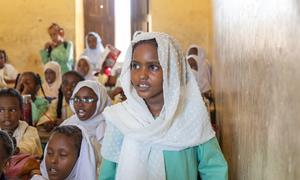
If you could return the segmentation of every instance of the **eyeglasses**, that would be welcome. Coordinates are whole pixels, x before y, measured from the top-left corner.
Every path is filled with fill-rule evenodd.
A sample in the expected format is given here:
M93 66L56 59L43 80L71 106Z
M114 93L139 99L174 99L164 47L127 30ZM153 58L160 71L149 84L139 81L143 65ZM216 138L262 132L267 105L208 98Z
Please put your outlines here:
M75 103L80 103L78 102L87 103L91 103L96 102L99 100L97 98L87 97L82 98L76 97L72 98L71 101L73 101Z

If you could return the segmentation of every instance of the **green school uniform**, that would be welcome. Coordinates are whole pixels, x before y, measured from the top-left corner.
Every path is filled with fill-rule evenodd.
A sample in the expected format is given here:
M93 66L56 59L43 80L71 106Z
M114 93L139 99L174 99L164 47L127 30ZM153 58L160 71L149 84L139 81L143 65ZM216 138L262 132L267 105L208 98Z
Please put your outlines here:
M226 160L224 158L216 138L215 137L204 143L194 147L189 148L179 151L163 151L165 164L166 178L168 180L198 180L201 176L201 180L224 180L228 179L228 169ZM101 166L99 180L111 180L115 179L117 163L104 159Z
M44 49L40 50L40 54L42 59L43 64L45 64L50 61L52 60L57 62L61 67L61 70L62 74L63 74L68 71L72 70L73 62L73 45L71 41L70 41L63 43L58 46L51 51L50 57L48 57L48 53L47 50Z
M32 112L32 118L33 124L36 124L37 122L47 110L49 103L45 98L40 97L36 96L35 100L32 104L31 102Z

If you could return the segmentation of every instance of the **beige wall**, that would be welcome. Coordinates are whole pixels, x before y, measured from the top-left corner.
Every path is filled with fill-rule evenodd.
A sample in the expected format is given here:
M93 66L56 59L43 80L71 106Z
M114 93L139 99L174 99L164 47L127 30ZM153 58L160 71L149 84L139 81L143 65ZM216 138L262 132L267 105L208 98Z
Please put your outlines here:
M300 58L300 16L299 12L300 4L297 0L222 0L214 0L215 45L216 55L213 62L214 72L214 81L217 104L218 119L222 127L222 144L225 155L229 162L230 179L237 180L291 180L300 179L300 172L298 168L300 164L300 93Z
M150 12L152 19L152 31L159 31L168 33L177 38L181 45L184 51L187 49L190 44L197 44L203 47L207 52L209 57L211 57L212 47L212 9L211 0L154 0L150 0Z
M49 39L47 29L52 22L56 22L65 29L66 40L72 40L74 44L78 44L76 51L81 51L82 47L81 37L83 37L83 26L79 27L81 22L83 24L82 12L81 14L75 13L76 8L78 12L82 11L82 0L53 0L49 1L41 0L32 0L28 1L20 0L2 0L0 4L1 9L0 14L0 48L6 50L8 54L10 63L11 63L20 71L32 71L41 72L42 68L39 56L39 51ZM75 39L76 32L79 38Z

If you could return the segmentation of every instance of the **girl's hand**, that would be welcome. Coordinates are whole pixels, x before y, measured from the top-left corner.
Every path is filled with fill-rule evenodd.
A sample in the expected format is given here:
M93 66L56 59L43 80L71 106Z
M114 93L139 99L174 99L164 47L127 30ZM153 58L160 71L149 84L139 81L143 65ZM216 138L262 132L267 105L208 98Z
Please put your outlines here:
M20 81L17 85L16 89L20 92L21 95L24 89L24 86L22 82L21 84Z
M51 46L52 48L52 42L49 42L45 43L44 49L46 50L50 48Z

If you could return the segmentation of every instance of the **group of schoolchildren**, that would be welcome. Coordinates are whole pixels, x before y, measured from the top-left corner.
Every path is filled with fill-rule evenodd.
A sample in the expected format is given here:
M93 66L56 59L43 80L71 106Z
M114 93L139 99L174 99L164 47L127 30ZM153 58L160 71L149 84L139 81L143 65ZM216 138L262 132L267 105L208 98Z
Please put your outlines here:
M103 71L108 66L103 55L104 47L98 34L93 32L89 33L86 37L86 48L73 68L73 46L71 42L64 40L64 31L58 24L54 23L47 29L51 39L40 52L44 67L44 80L37 74L33 72L24 72L18 75L17 71L8 63L5 51L0 50L0 75L2 79L0 94L0 179L27 179L40 180L44 179L93 180L97 179L104 180L116 179L121 180L159 180L163 179L182 180L213 179L220 180L228 178L228 167L218 143L210 118L209 107L206 102L212 99L211 78L211 67L205 57L204 50L194 45L188 48L187 54L183 54L177 41L168 34L155 32L140 32L134 36L128 48L122 67L115 90L111 91L105 86L111 77ZM30 124L24 121L24 95L31 95L31 114L32 120ZM8 83L15 83L14 88L6 88Z

